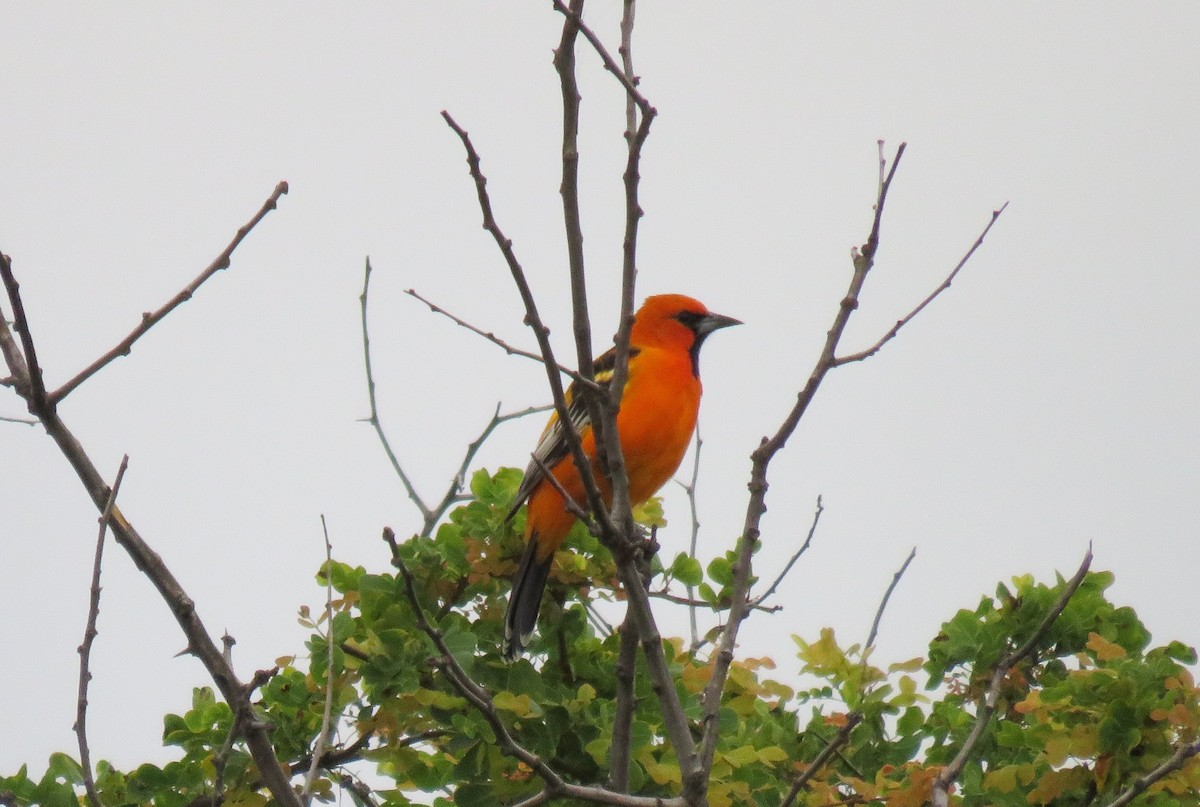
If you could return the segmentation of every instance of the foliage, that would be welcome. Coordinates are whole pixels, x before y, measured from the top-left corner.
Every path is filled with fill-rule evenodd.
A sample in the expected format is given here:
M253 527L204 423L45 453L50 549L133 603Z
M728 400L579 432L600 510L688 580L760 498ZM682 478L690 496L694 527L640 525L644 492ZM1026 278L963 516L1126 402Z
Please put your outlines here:
M888 665L875 661L871 648L840 642L832 628L796 642L802 681L776 681L771 658L735 660L719 714L721 733L708 796L711 805L780 804L796 779L837 735L847 742L806 780L795 802L804 805L883 804L893 807L924 804L936 776L969 736L996 663L1033 633L1063 591L1063 579L1049 586L1022 576L946 622L925 657ZM257 693L258 716L271 725L276 751L298 777L308 770L329 686L347 740L328 749L314 790L318 800L332 801L344 785L352 799L380 804L494 805L516 803L540 790L532 770L504 753L489 722L437 670L437 647L420 627L401 576L331 562L317 576L336 590L332 619L301 609L301 621L313 629L306 659L286 659ZM1105 598L1113 575L1091 572L1032 653L1003 680L995 718L988 723L951 799L964 805L1052 805L1107 803L1198 735L1200 710L1192 649L1176 642L1156 647L1134 612ZM411 538L397 548L416 581L416 595L463 669L490 692L493 706L516 740L575 783L606 782L616 703L615 666L620 641L590 614L589 601L618 598L611 559L594 538L578 527L555 563L540 632L525 659L506 665L500 658L505 594L520 548L521 517L504 519L521 474L505 469L473 475L470 499L457 507L433 538ZM251 757L231 736L233 712L206 687L195 689L190 710L164 718L164 743L180 750L178 761L121 772L100 762L96 787L105 806L152 804L164 807L210 804L216 791L225 805L256 807L269 801ZM638 670L629 791L664 798L675 794L681 780L647 676ZM83 780L78 762L56 753L39 780L25 767L0 781L0 804L79 805ZM690 718L700 720L699 695L713 670L704 648L693 650L675 638L664 643L671 671ZM728 598L729 557L701 563L685 556L673 558L658 580L697 586L706 602L719 605ZM1152 785L1134 803L1153 805L1200 805L1200 763L1196 757Z

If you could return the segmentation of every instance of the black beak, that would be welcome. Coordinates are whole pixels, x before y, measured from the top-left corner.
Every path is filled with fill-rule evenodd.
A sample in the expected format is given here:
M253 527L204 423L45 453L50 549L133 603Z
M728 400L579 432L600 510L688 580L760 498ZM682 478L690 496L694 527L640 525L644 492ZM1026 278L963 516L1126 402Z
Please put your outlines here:
M702 317L696 324L694 329L697 335L701 338L719 329L736 325L744 324L740 320L720 314L710 312Z

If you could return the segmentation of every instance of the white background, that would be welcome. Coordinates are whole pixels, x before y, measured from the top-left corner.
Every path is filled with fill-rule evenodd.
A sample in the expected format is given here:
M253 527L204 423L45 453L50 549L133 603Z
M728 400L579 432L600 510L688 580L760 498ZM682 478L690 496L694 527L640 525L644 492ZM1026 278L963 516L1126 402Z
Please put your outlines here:
M702 554L725 550L743 521L750 450L780 422L808 374L850 274L849 249L867 236L877 175L876 139L910 143L889 200L880 255L845 347L864 348L941 281L1001 203L1012 204L954 287L873 360L834 372L773 471L759 571L769 576L803 538L818 493L827 507L815 544L779 595L784 612L748 624L743 649L794 666L789 635L832 625L846 642L864 637L882 591L912 545L919 551L884 620L879 661L918 656L946 618L1015 573L1071 573L1093 541L1097 568L1116 572L1115 600L1135 607L1159 642L1200 640L1194 617L1200 458L1195 233L1200 217L1195 4L828 5L674 2L641 7L634 54L645 92L660 111L645 153L639 293L685 291L747 324L716 335L704 349ZM412 531L419 522L367 424L358 312L364 256L376 267L372 312L381 412L392 440L424 496L435 498L498 401L509 411L548 400L541 367L502 352L403 295L408 286L519 345L534 345L506 269L483 230L459 143L437 114L448 108L471 133L483 158L497 212L528 273L564 358L572 355L558 180L559 91L550 61L561 21L548 4L122 4L118 7L13 5L0 12L0 248L13 257L50 386L61 383L169 298L211 260L282 178L292 191L234 255L233 266L62 405L61 413L107 476L130 454L121 507L186 585L211 631L233 633L242 675L304 649L296 608L324 601L313 577L323 557L319 513L328 517L337 558L380 571L388 566L379 528ZM40 429L0 422L0 771L41 770L51 750L74 751L75 684L97 517L68 466ZM119 548L109 546L91 695L92 755L126 766L172 758L160 745L162 714L188 708L191 687L207 682L167 609ZM597 353L615 329L621 228L622 90L581 45L583 202ZM477 464L523 466L542 424L529 419L500 429ZM667 555L687 544L686 501L669 488ZM614 3L598 4L586 17L615 49ZM24 414L11 390L0 389L0 416Z

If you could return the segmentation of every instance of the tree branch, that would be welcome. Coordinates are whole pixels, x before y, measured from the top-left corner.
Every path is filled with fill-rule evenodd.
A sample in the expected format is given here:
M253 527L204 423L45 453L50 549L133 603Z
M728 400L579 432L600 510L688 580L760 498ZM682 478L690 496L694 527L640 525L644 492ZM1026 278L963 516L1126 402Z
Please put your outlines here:
M864 664L866 651L874 644L884 612L889 601L900 580L915 557L917 547L913 547L900 568L894 574L891 582L886 590L874 617L867 639L863 646L864 650Z
M689 558L697 560L698 537L700 528L696 492L700 468L700 460L703 441L701 434L700 422L698 417L695 432L692 474L689 482L685 484L677 481L686 492L691 520L691 528L689 546ZM697 603L695 599L695 587L689 583L686 587L688 601L690 640L690 652L695 653L701 645L698 629L697 614ZM632 6L632 0L626 0L628 12Z
M21 342L22 353L16 350L10 337L4 351L17 392L25 399L30 413L37 416L39 411L53 407L48 401L41 368L37 358L36 349L19 290L19 285L13 273L9 257L0 250L0 278L3 282L13 311L13 325ZM0 315L0 328L7 333L7 324ZM23 358L15 363L10 357L10 351Z
M219 255L190 283L157 311L144 313L141 322L123 339L114 347L49 395L51 406L56 405L82 383L119 356L128 355L134 343L152 327L164 318L174 309L191 298L197 289L215 273L229 266L232 254L241 242L268 213L276 208L279 199L288 192L288 183L281 180L255 215L237 231L234 237Z
M1189 744L1179 747L1174 754L1158 766L1137 780L1114 800L1106 807L1124 807L1129 804L1152 785L1182 767L1187 761L1200 752L1200 741L1196 741Z
M327 663L324 702L321 725L301 794L305 807L311 804L313 788L320 765L320 761L332 731L332 709L334 693L334 636L332 595L333 591L332 576L332 549L324 513L320 517L323 533L326 556L325 572L326 576L326 602L325 606Z
M998 209L993 211L989 221L972 245L941 284L910 312L895 323L889 331L868 349L855 353L835 358L834 367L863 360L875 354L888 342L895 337L902 328L916 316L938 296L949 288L959 272L980 246L999 217L1008 206L1007 202Z
M151 581L172 612L188 640L187 651L201 661L245 730L246 742L266 785L276 800L285 807L302 807L283 772L274 751L267 725L258 719L249 700L248 692L213 641L196 612L194 603L169 569L124 516L119 507L114 504L109 521L114 537L132 558L135 564ZM103 512L110 496L110 489L81 445L59 416L54 405L34 381L35 376L40 377L32 348L34 340L21 303L19 289L7 259L0 259L0 273L15 312L22 312L13 318L21 340L26 346L26 358L30 358L28 367L7 348L2 348L19 392L25 390L25 399L31 413L37 417L76 473L96 508ZM5 321L0 315L0 347L12 339Z
M862 721L863 716L856 712L849 715L837 733L825 746L809 766L797 777L785 798L781 803L780 807L791 807L799 794L805 786L839 749L847 743L854 728Z
M764 593L753 600L753 607L760 607L764 601L774 593L798 560L809 549L823 510L822 497L818 494L814 515L805 539L802 544L785 565L783 569Z
M480 160L467 132L444 110L443 118L460 139L466 152L469 171L475 185L483 219L483 226L492 236L505 259L526 310L525 322L533 330L538 342L551 390L555 408L585 489L590 507L607 534L612 534L611 523L589 461L583 452L579 437L571 422L562 384L557 370L558 366L549 339L549 330L542 321L525 274L512 247L512 241L505 236L495 219L486 186L487 181L481 171Z
M77 735L80 754L80 762L88 801L91 807L102 807L94 782L86 731L86 715L88 703L88 687L92 676L89 669L91 647L98 633L97 624L101 591L100 582L105 537L115 501L128 464L127 453L122 459L114 482L100 516L90 591L89 608L83 640L78 649L80 660L76 722L73 729Z
M980 699L974 726L957 755L942 771L934 781L931 790L932 803L936 807L947 807L949 803L949 789L959 776L995 711L1004 681L1010 671L1021 661L1036 650L1037 645L1050 627L1062 612L1086 576L1092 560L1092 552L1090 546L1077 572L1066 585L1060 597L1026 641L1002 660L994 669L988 689Z
M411 480L405 472L384 431L378 413L375 382L372 367L368 322L368 296L372 267L368 256L365 261L364 283L360 301L363 349L370 413L367 422L373 427L382 446L393 468L400 480L409 498L417 508L427 528L434 519L432 512L417 492Z
M507 354L528 358L544 365L546 359L538 353L514 347L490 331L484 331L429 300L413 289L408 289L404 292L429 307L432 312L445 316L460 326L482 337L503 349ZM561 373L568 376L575 382L595 392L602 392L603 388L589 377L585 377L579 372L562 365L555 365L556 369Z
M764 439L751 455L752 467L749 485L750 493L743 530L735 551L737 559L733 567L733 603L728 620L717 641L713 674L705 688L703 699L705 721L701 755L704 769L710 770L718 739L720 698L732 659L739 629L748 613L752 555L761 533L761 520L766 511L767 473L771 460L786 445L828 371L835 367L835 351L851 315L858 305L858 298L878 248L881 220L888 193L905 148L903 142L897 150L890 170L879 188L871 230L861 250L852 251L854 271L846 294L842 300L821 352L807 382L798 395L796 402L773 437Z

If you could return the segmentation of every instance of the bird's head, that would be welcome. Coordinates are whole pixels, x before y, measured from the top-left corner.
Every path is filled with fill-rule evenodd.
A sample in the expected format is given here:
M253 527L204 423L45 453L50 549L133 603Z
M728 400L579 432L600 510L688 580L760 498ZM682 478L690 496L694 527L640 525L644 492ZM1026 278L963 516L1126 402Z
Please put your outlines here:
M739 320L709 311L701 302L685 295L673 294L648 296L638 311L631 331L630 342L633 347L653 347L684 350L691 354L694 370L697 366L698 352L705 338L712 332L725 327L741 324Z

